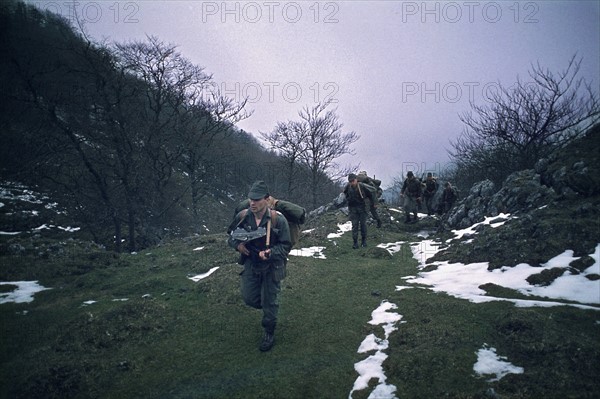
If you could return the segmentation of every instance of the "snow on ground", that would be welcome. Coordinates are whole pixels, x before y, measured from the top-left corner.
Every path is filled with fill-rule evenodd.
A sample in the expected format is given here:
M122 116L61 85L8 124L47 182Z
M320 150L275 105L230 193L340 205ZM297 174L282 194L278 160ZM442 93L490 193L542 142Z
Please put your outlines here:
M581 273L575 275L568 269L569 263L579 258L573 256L573 251L569 250L551 259L540 267L536 267L526 264L520 264L513 267L504 267L490 271L486 262L468 264L443 262L433 262L426 266L436 265L438 269L427 272L421 272L418 276L405 279L407 283L430 287L432 291L441 292L476 303L501 300L510 301L519 307L536 306L553 306L566 305L565 303L550 301L510 299L487 296L484 290L480 289L481 285L489 283L516 290L525 295L533 295L558 300L568 300L580 303L569 305L583 308L600 309L596 307L585 306L584 304L600 304L600 280L590 280L586 276L593 274L600 274L600 243L594 253L590 254L595 260L594 264ZM530 276L554 267L561 267L568 270L548 286L533 286L526 279ZM418 246L413 246L413 254L420 263L420 268L424 268L426 260L433 255L432 251L426 253ZM435 248L432 242L426 248Z
M509 214L502 213L497 216L491 217L485 217L484 221L476 223L471 226L461 230L452 230L456 237L446 241L448 242L454 239L459 239L463 237L463 236L467 234L471 235L476 233L476 228L481 225L489 225L494 228L501 226L505 223L510 219L514 217ZM495 220L499 220L494 223L491 222Z
M25 303L32 302L34 298L32 297L35 293L50 289L42 286L36 281L18 281L14 282L0 282L0 285L12 285L17 287L14 291L8 292L0 293L0 304L5 303L11 302L20 303Z
M386 250L392 255L393 255L401 250L402 244L404 244L404 241L396 241L398 242L386 243L378 244L377 247L382 248Z
M441 292L476 303L501 300L510 301L519 307L534 306L576 306L587 309L600 310L588 304L600 304L600 280L593 281L585 277L594 274L600 274L600 242L591 256L596 262L580 274L573 274L567 266L579 257L573 257L573 250L567 250L562 254L551 259L540 267L533 267L524 263L513 267L504 267L490 271L487 262L469 264L442 262L425 263L439 251L440 243L434 240L424 239L419 242L411 245L412 256L419 262L417 276L406 276L401 278L407 285L396 286L397 291L415 287L429 289L435 292ZM367 388L371 379L376 379L379 383L367 397L372 398L395 398L396 387L387 383L382 364L388 356L384 351L388 349L388 339L390 334L397 330L397 323L404 323L400 314L390 311L398 308L395 304L383 300L379 307L372 312L372 319L368 322L373 325L382 325L385 337L381 338L373 334L368 335L359 346L358 353L374 353L354 365L358 375L349 395ZM477 352L478 358L472 369L479 375L496 375L491 381L496 381L510 373L524 373L523 368L512 365L502 357L496 355L496 349L485 345ZM42 287L35 281L27 282L0 282L0 283L18 286L14 292L0 293L0 303L13 302L31 302L35 293L49 288ZM490 283L516 290L523 294L549 298L550 300L520 300L486 296L480 285ZM548 286L533 286L525 280L531 275L539 273L543 270L558 267L567 269L565 273ZM455 237L449 241L462 238L467 234L478 234L475 230L478 225L487 224L495 228L501 226L511 215L501 214L465 229L454 231ZM321 259L326 259L322 251L326 248L321 246L292 250L290 256L306 256ZM399 252L404 242L399 241L376 245L393 255ZM338 231L327 236L330 239L338 238L351 229L351 223L338 224ZM206 273L187 277L196 282L211 276L219 267L214 267ZM573 300L579 304L567 304L551 300ZM437 266L434 271L422 271L425 267ZM427 238L427 234L421 234L420 238ZM0 234L17 234L13 233L0 232ZM198 251L204 248L200 247L193 250ZM89 300L87 304L95 303Z
M188 277L191 280L195 282L197 282L209 276L214 272L220 268L218 267L212 267L208 272L194 276Z
M332 233L328 234L327 238L329 239L334 238L338 238L342 236L345 232L351 231L352 227L352 225L350 221L343 224L338 224L338 230L336 233Z
M325 255L323 254L323 250L327 247L319 246L315 246L311 247L291 250L289 254L291 256L295 256L312 257L320 259L326 259Z
M379 381L377 385L368 397L381 399L395 397L396 386L386 383L387 378L383 369L383 362L389 357L384 352L388 347L389 343L388 340L389 336L392 332L397 330L396 324L401 321L402 317L400 314L389 311L397 309L397 305L386 301L382 301L379 307L372 312L372 318L368 323L372 325L382 325L384 332L384 338L378 338L373 333L367 336L359 346L358 353L367 353L373 351L376 352L365 359L355 364L354 368L359 374L348 397L351 399L354 392L366 389L371 379L375 379Z
M490 382L498 381L506 375L509 374L522 374L525 370L521 367L515 366L506 361L506 357L496 355L496 348L490 348L485 343L482 348L477 351L477 362L474 364L473 369L478 375L496 375L496 377L488 380Z
M525 263L510 267L506 266L492 271L488 270L489 262L467 264L444 262L434 262L427 264L428 260L438 252L440 244L434 240L423 240L411 246L413 256L419 263L419 269L433 266L437 266L436 270L426 272L422 271L416 276L404 277L406 283L429 287L432 291L441 292L477 303L501 300L511 301L518 307L537 306L555 306L567 304L553 301L525 300L509 299L486 296L484 291L478 286L489 283L516 290L525 295L532 295L557 300L567 300L580 303L571 306L600 310L599 308L587 306L584 304L600 304L600 280L591 280L586 277L593 274L600 274L600 243L590 256L595 260L594 264L579 274L573 274L568 265L579 257L573 257L573 251L569 250L551 259L540 267L534 267ZM533 286L526 279L530 276L552 268L562 268L566 269L565 273L548 286ZM452 231L457 238L461 238L466 234L477 234L474 228L485 223L496 229L512 217L510 214L501 214L495 217L488 217L483 221L465 229ZM404 286L397 286L398 290Z
M0 200L13 203L24 202L39 205L43 205L45 209L52 210L57 214L66 214L66 212L58 210L58 203L50 201L49 197L38 192L34 191L19 183L15 182L8 182L4 181L0 183ZM69 226L65 227L51 224L43 224L28 231L0 231L0 235L17 235L26 232L38 232L46 230L58 229L67 232L77 232L81 227L73 227ZM33 210L21 210L20 213L27 216L38 217L40 212ZM0 202L0 208L5 207L4 203Z

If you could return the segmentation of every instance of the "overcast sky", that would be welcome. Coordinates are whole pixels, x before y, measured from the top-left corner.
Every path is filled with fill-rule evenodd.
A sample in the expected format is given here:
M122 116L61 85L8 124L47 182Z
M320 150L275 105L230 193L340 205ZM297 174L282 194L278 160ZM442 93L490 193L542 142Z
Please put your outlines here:
M29 2L69 17L75 7L86 22L89 33L97 40L107 38L114 41L143 40L146 34L156 36L165 42L179 45L181 53L213 75L214 82L232 98L248 97L252 116L237 126L252 133L271 131L278 121L298 120L298 111L328 99L332 100L345 130L357 132L362 138L353 146L357 155L340 159L342 166L360 163L362 169L382 180L384 186L408 170L441 172L450 166L447 151L463 129L457 115L470 109L470 100L480 105L486 102L485 93L501 84L511 86L518 76L525 79L532 64L538 63L556 72L563 70L574 53L584 58L580 75L590 80L598 92L600 77L600 14L598 1L468 1L446 2L400 1L165 1L99 1L41 0Z

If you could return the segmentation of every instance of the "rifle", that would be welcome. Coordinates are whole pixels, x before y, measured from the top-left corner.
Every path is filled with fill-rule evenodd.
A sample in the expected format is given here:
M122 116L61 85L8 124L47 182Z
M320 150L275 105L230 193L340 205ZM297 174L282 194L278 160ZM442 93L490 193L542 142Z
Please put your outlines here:
M265 227L259 227L255 230L247 230L239 227L232 231L230 235L233 239L244 242L246 244L246 248L250 251L250 256L254 263L262 262L259 256L260 249L249 243L252 241L262 237L267 236L267 231ZM244 261L244 255L241 255L238 263L243 265Z
M248 242L265 236L267 235L267 230L263 227L259 227L255 230L247 230L243 228L238 227L230 234L233 239L244 242Z

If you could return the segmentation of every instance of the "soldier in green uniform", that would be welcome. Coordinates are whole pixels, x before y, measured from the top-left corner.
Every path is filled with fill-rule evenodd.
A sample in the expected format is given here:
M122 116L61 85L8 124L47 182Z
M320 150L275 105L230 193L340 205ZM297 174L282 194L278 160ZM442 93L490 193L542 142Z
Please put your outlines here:
M236 249L241 255L239 263L243 265L244 269L241 274L241 289L243 298L246 304L254 308L263 310L262 325L265 331L259 347L261 351L269 351L274 346L274 336L279 308L278 297L280 290L280 283L286 275L286 269L287 256L291 248L290 233L288 223L284 216L280 213L269 209L268 204L269 194L267 186L263 181L257 181L252 186L249 193L249 208L238 213L235 217L232 226L240 227L252 231L262 227L266 229L268 235L248 242L236 240L230 236L228 240L229 246Z
M362 240L361 243L362 247L367 247L367 228L366 223L367 215L365 199L369 199L373 205L375 201L372 193L362 183L357 180L357 175L351 172L348 176L349 183L345 186L344 191L348 204L349 216L352 225L353 248L358 249L358 234L360 230ZM378 226L381 223L377 216Z
M401 196L404 200L405 219L405 223L414 223L418 220L417 211L418 204L421 200L422 192L422 186L420 180L415 177L412 171L407 171L407 177L404 181L403 186L401 190ZM414 219L411 221L410 213L414 213Z
M456 192L452 186L450 182L446 182L442 197L442 212L445 213L449 212L457 198L457 196Z
M423 193L423 196L425 200L425 204L427 209L427 214L430 215L436 211L433 207L433 198L438 188L438 184L436 180L433 176L431 172L428 172L425 182L425 189Z

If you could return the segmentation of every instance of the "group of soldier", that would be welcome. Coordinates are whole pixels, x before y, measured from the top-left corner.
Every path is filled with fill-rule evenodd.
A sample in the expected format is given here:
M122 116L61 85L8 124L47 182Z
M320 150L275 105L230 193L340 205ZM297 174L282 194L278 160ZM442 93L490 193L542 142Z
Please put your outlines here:
M424 181L417 178L412 171L408 171L400 193L401 200L405 213L405 223L416 223L418 219L418 213L424 202L428 216L437 213L446 213L451 209L457 197L455 190L449 182L445 183L439 208L435 206L434 197L439 187L437 180L430 171ZM352 224L353 249L359 248L358 239L360 234L362 247L367 247L367 227L366 223L367 217L366 204L368 199L371 215L380 228L381 220L376 211L376 205L379 201L365 183L361 182L356 174L350 173L348 177L348 182L343 191L347 201L349 214L349 218Z
M423 201L427 211L427 215L431 215L435 213L447 213L452 207L457 198L457 194L449 181L445 183L439 207L435 206L434 198L439 186L437 180L433 176L431 172L428 173L424 182L416 177L412 171L407 171L407 177L404 181L400 196L404 200L403 204L406 216L405 223L414 223L418 220L417 211L421 209ZM411 220L411 213L415 216Z
M277 324L279 305L278 296L281 289L281 282L286 276L287 257L293 245L293 241L288 222L281 213L271 209L269 189L264 181L257 181L252 186L248 194L248 202L241 211L236 210L234 219L229 229L230 235L227 244L241 254L238 263L244 267L240 274L242 296L246 305L262 310L262 325L264 333L259 344L260 351L270 351L275 342L275 329ZM348 174L348 183L343 190L348 204L349 217L352 223L353 249L359 248L358 238L360 232L362 248L367 246L367 200L370 213L379 228L383 224L376 210L381 190L374 190L372 186L364 183L362 171L358 177L355 173ZM430 172L423 183L409 170L401 191L406 216L405 223L417 222L417 212L424 198L428 214L433 213L433 197L438 189L437 182ZM456 195L450 184L446 183L442 200L443 212L448 212L456 199Z

